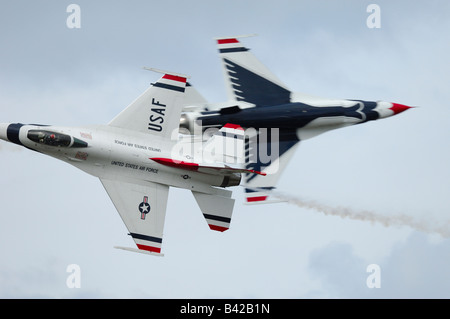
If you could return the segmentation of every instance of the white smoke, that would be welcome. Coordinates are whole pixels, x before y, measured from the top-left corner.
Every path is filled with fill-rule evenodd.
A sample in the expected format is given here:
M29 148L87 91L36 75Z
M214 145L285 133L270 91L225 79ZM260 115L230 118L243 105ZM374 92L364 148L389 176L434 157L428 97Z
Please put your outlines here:
M450 221L434 221L429 218L420 218L403 214L397 214L385 215L366 210L358 210L347 207L338 206L334 207L311 200L307 200L277 191L273 191L269 194L283 201L284 201L302 208L307 208L324 214L325 215L339 216L340 217L363 221L368 221L372 223L378 223L387 227L392 226L408 226L419 231L431 234L440 234L441 236L450 238Z

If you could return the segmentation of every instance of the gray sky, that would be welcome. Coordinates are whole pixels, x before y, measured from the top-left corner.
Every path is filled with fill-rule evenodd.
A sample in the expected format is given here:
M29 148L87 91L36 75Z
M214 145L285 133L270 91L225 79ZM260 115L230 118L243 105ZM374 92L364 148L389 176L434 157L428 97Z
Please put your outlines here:
M257 33L259 37L242 39L256 56L293 90L325 97L391 101L420 107L391 118L330 132L302 143L279 184L278 190L293 196L319 201L331 207L348 207L354 210L369 210L384 216L407 215L413 221L422 221L434 229L450 222L449 90L450 4L445 1L199 1L3 1L0 16L0 122L12 122L75 125L107 123L158 77L140 67L149 66L192 75L191 81L208 100L219 103L226 99L223 77L213 37ZM166 257L159 258L117 250L112 247L134 245L111 201L98 180L62 162L0 141L0 297L121 298L450 298L450 241L437 235L417 231L407 226L386 226L323 214L287 203L259 206L243 206L242 190L236 186L234 196L237 200L230 230L224 233L210 232L190 191L172 188L169 195L163 251ZM66 28L67 6L73 2L81 6L81 29ZM375 2L381 9L381 29L368 29L366 6ZM375 263L381 267L381 288L368 289L366 267ZM66 267L75 263L81 268L81 288L68 289Z

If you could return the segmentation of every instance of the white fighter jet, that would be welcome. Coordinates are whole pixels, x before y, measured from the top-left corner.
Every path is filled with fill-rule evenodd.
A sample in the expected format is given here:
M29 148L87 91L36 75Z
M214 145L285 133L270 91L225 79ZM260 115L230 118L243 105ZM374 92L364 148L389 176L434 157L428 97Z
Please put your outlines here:
M57 158L99 178L113 202L135 243L137 248L115 247L122 249L155 255L161 255L163 232L169 188L170 186L191 190L211 230L223 232L229 228L234 204L231 191L223 189L227 187L240 185L241 173L262 173L243 168L245 164L244 155L244 131L239 125L226 124L206 142L179 138L179 127L187 76L163 71L163 76L110 122L106 125L67 127L13 123L0 124L0 138L38 152Z

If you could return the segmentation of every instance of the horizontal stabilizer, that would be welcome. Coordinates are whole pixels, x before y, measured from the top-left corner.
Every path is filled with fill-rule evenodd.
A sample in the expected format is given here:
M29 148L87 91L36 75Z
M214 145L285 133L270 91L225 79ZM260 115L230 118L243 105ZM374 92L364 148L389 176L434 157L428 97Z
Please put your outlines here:
M257 189L245 188L245 193L246 201L243 203L248 205L257 204L263 204L276 203L285 202L284 200L276 199L272 199L273 196L269 196L271 195L271 190L275 187L264 188Z
M192 191L193 194L211 230L223 232L229 229L235 200L229 197L220 195L213 195ZM227 195L231 195L231 191L224 194Z

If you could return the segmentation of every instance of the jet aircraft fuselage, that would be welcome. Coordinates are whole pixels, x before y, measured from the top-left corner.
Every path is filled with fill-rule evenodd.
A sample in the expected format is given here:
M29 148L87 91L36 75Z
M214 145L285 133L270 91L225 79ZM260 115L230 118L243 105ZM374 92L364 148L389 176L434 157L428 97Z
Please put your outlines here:
M301 129L305 127L312 127L325 126L333 127L344 126L363 123L393 115L405 110L410 107L394 103L352 100L343 100L340 102L332 102L327 106L315 106L305 103L297 102L280 105L268 106L261 108L254 107L241 109L238 106L225 108L218 111L208 111L200 113L195 119L202 127L220 127L227 123L237 123L243 127L259 129L262 128L278 128L281 130ZM321 121L326 118L326 122Z
M130 131L125 129L104 125L100 125L77 127L65 127L42 125L26 125L18 123L0 124L0 138L27 148L53 157L68 163L91 175L101 178L108 178L128 182L144 181L149 182L155 182L171 186L193 190L207 191L212 186L234 186L239 185L239 177L232 179L219 175L209 175L193 171L187 172L174 169L169 166L161 164L158 159L168 159L173 157L172 148L169 141L161 141L155 138L149 138L148 134Z

